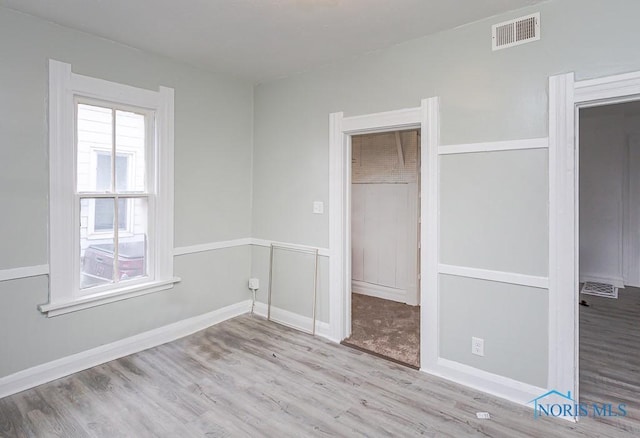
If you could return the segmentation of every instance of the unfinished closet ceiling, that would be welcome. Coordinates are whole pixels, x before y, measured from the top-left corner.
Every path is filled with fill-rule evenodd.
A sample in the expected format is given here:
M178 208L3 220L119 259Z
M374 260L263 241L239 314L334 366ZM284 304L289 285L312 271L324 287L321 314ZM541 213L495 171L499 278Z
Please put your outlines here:
M303 71L347 57L381 49L398 43L462 25L501 13L541 2L540 0L249 0L21 0L0 0L0 5L134 47L176 59L214 71L236 75L257 83ZM490 27L488 27L487 48L491 48Z
M352 183L409 183L418 181L418 146L419 138L418 131L412 130L352 136Z

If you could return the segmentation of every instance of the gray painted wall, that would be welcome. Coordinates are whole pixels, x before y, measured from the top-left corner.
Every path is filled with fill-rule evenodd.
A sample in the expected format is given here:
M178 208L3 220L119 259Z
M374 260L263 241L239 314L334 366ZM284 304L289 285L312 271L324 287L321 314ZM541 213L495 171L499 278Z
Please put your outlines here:
M441 135L443 144L540 137L547 135L547 76L574 70L580 79L640 69L640 33L635 32L640 3L633 0L557 0L413 41L256 87L217 75L0 8L0 184L13 189L0 192L3 213L0 231L0 269L42 264L47 262L47 210L46 69L48 57L72 63L77 72L146 88L164 85L176 88L176 247L247 236L326 247L328 243L328 215L312 215L313 200L328 201L328 113L343 110L347 116L417 106L423 97L441 96ZM248 298L245 281L250 272L263 280L258 299L265 299L268 281L268 250L256 246L176 257L176 273L184 279L176 289L47 320L35 308L47 298L46 277L0 283L0 331L16 333L0 340L0 376ZM547 326L546 291L494 283L442 278L442 354L454 360L541 386L546 382L546 337L539 334ZM504 172L483 183L486 190L496 190L499 199L506 199L529 182L544 192L547 176L543 153L522 151L472 155L443 160L442 193L465 200L470 191L469 179L505 165L524 166L522 176ZM485 211L476 217L450 217L458 229L481 230L494 224L511 224L516 237L522 225L511 223L524 217L545 238L546 207L534 191L531 205ZM491 52L490 24L540 10L543 40L513 49ZM516 241L512 261L487 257L485 266L533 274L546 273L544 241L527 250ZM467 259L461 258L461 243L447 240L443 255L453 262L471 264L480 261L482 244ZM328 320L327 259L321 257L319 319ZM485 333L486 358L470 357L469 335ZM285 303L287 310L303 309L306 294L294 295ZM291 272L302 273L305 259L288 260ZM470 305L481 309L475 318L465 318L462 310ZM526 364L520 363L526 346L537 354ZM513 317L528 308L527 323ZM457 163L474 172L461 176ZM510 363L520 364L518 371L508 371ZM499 328L510 327L508 340ZM284 279L294 288L298 280Z
M634 15L640 11L640 3L632 0L563 0L549 2L399 45L278 81L259 85L255 89L253 236L322 246L328 246L328 215L313 215L311 209L312 200L328 200L328 113L344 111L347 116L419 106L421 97L441 96L441 141L446 144L544 137L548 135L548 76L575 70L578 80L640 69L640 34L634 31ZM490 24L535 11L541 11L542 40L519 47L495 52L491 51Z
M441 97L441 143L451 144L544 137L548 135L548 76L575 70L577 80L640 70L640 36L634 19L640 12L640 3L633 0L555 0L368 54L274 82L258 85L255 90L253 212L253 237L328 247L328 215L312 215L313 200L328 201L329 179L328 144L328 114L342 111L348 116L419 106L421 97ZM443 226L442 256L446 262L539 275L547 275L548 170L545 151L518 151L443 158L442 162ZM547 328L546 291L506 285L447 281L441 291L443 302L460 304L441 308L442 321L451 329L441 333L449 356L460 362L542 386L546 384L547 338L530 327ZM541 12L542 40L496 53L491 51L491 24L537 11ZM485 359L470 358L470 334L485 330ZM482 305L479 317L465 319L459 308L475 303L479 295L491 305ZM526 309L530 303L536 310L529 313L528 325L514 319L511 308ZM453 199L461 202L484 190L474 205L482 210L470 213L470 204L452 206ZM520 362L530 344L538 354L526 365ZM506 342L496 328L509 326L510 337L520 342ZM512 362L523 365L518 372L506 372ZM457 233L474 240L467 254L465 242ZM500 255L493 252L493 242L501 247Z
M545 387L547 382L548 340L548 294L546 290L523 286L517 286L469 278L441 275L439 280L440 284L440 354L443 358L470 365L476 368L541 387ZM484 357L471 354L471 337L477 337L485 340ZM491 314L492 320L486 317Z
M623 223L624 217L623 206L626 201L623 196L627 163L627 149L628 135L623 106L618 104L618 114L603 114L597 107L592 109L588 108L580 111L579 155L580 163L579 199L580 240L579 265L581 282L584 276L623 283Z
M312 318L314 262L312 255L293 252L280 249L274 249L272 306L310 318ZM251 276L260 279L260 288L257 293L256 300L262 303L268 303L270 267L270 248L261 246L251 246ZM328 294L329 258L324 256L318 256L318 277L316 303L316 317L318 321L329 322L329 299Z
M548 151L543 149L528 150L445 155L441 157L440 226L440 262L453 265L542 276L548 276Z
M71 63L75 72L144 88L155 89L161 85L175 88L175 247L246 237L250 234L252 119L253 88L251 84L211 73L5 9L0 7L0 176L2 215L0 222L0 269L47 264L48 184L48 151L46 102L49 58ZM176 257L175 273L183 279L174 289L49 319L37 311L37 306L48 301L47 276L0 283L0 333L12 333L0 337L0 377L29 367L235 303L249 297L246 282L250 272L251 252L249 246Z
M52 318L48 318L39 312L35 306L48 301L48 280L46 276L10 281L0 282L0 341L0 377L43 363L125 338L248 299L246 284L249 272L250 250L248 246L227 249L180 256L175 258L175 274L183 279L173 289L100 306Z

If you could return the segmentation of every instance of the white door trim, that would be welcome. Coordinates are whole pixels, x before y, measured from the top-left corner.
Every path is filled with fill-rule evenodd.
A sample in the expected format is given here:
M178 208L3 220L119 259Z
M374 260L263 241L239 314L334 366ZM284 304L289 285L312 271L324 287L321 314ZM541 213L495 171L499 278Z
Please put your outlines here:
M421 365L426 368L436 367L438 355L438 295L437 288L438 226L437 222L439 117L438 97L422 100L420 107L345 118L342 112L330 114L330 215L330 271L329 275L330 317L331 338L340 341L349 336L351 329L351 241L350 195L351 175L351 135L367 133L421 128L422 171L421 226L421 313Z
M550 193L549 212L550 241L549 246L549 328L548 387L563 391L570 391L578 397L577 374L577 290L577 259L576 244L577 238L575 222L576 185L574 135L574 79L572 74L550 77L549 88L549 188Z
M549 354L548 387L562 391L571 390L578 398L579 368L578 354L579 346L578 278L579 256L578 176L579 170L577 139L579 130L577 112L581 108L640 100L640 72L625 74L575 82L573 73L549 77L549 179L550 197L549 218L550 222L549 269Z
M639 244L637 231L634 225L640 222L637 210L630 207L632 205L634 189L632 175L638 173L636 168L640 163L634 164L632 158L636 149L640 147L640 135L636 134L631 134L627 136L627 141L625 151L625 157L626 163L624 171L623 202L623 277L623 283L629 286L636 287L640 287L640 255L637 248Z

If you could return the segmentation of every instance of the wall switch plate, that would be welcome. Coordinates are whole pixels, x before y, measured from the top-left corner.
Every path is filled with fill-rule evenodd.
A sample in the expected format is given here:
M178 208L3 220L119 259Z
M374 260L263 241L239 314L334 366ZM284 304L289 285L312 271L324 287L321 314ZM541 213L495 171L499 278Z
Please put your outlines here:
M480 356L484 356L484 340L480 338L472 337L472 346L471 350L472 354Z
M252 290L256 290L259 289L259 279L255 278L250 278L248 284L248 288Z
M313 204L313 213L316 214L323 214L324 212L324 203L321 201L314 201Z

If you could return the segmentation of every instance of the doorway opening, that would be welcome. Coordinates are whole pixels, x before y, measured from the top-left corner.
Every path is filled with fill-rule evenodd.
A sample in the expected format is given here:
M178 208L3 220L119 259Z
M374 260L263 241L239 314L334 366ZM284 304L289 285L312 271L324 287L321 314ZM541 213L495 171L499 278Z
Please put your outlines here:
M438 186L439 104L438 96L422 100L419 107L346 117L342 112L330 113L329 118L329 149L330 173L329 196L330 205L329 216L329 330L331 339L340 342L351 336L351 282L351 149L352 137L357 135L420 129L421 150L420 247L420 369L429 372L439 372L438 295Z
M420 172L421 165L420 140L420 129L351 135L351 282L350 286L351 314L351 336L344 340L345 344L414 368L419 369L420 365Z
M640 414L635 406L640 387L637 375L640 356L640 100L621 103L602 103L597 106L578 107L577 116L578 218L578 252L579 311L578 315L579 335L579 402L590 405L611 404L614 415L597 416L596 419L629 430L637 426Z

